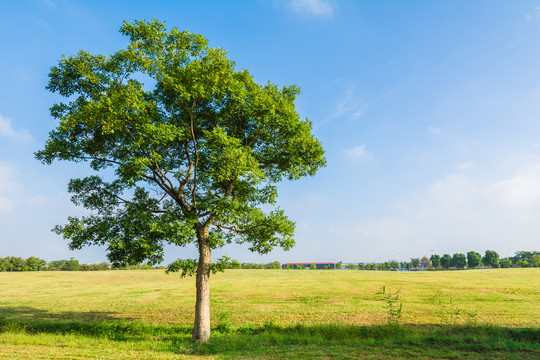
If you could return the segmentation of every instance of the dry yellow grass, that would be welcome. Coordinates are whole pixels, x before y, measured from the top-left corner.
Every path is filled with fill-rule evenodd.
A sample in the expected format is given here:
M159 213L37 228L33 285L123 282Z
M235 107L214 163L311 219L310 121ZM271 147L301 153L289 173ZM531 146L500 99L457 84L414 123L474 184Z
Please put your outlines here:
M384 284L390 292L398 292L403 305L402 324L438 324L445 322L488 324L510 327L539 327L540 291L540 269L494 269L445 272L409 272L253 270L231 270L211 277L212 317L215 324L221 314L228 314L233 326L259 325L271 320L281 324L310 324L331 323L368 325L385 323L387 318L385 303L376 293ZM119 319L135 319L144 323L167 324L190 326L192 322L195 292L194 279L164 274L163 270L135 271L0 273L0 310L4 317L13 318L96 320Z

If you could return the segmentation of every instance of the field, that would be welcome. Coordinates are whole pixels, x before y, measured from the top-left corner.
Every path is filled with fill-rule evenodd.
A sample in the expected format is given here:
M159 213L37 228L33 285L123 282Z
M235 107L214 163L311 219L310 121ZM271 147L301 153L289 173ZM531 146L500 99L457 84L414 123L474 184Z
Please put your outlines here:
M0 359L207 359L250 358L264 359L339 358L397 359L401 358L450 359L540 359L540 269L496 269L484 270L433 272L409 272L256 270L231 270L211 277L213 335L209 343L201 345L190 340L195 294L194 279L165 274L162 270L133 271L0 273Z

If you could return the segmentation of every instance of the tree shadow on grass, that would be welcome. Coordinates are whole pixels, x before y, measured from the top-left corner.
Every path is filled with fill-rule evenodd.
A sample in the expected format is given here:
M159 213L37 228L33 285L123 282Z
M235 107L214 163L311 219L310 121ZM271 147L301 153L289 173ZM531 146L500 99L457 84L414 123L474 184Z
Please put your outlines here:
M373 353L386 352L392 358L403 358L421 356L447 358L444 354L453 353L455 358L472 356L475 360L477 355L489 353L491 359L536 359L540 352L540 328L509 328L480 325L389 325L359 326L339 324L304 325L281 325L270 322L260 326L246 326L234 328L217 324L208 343L200 344L193 342L190 336L191 328L147 323L132 319L119 319L114 312L79 312L55 313L30 307L0 307L0 333L5 332L33 334L74 334L80 336L105 338L115 341L143 341L151 338L164 344L159 351L197 355L249 356L272 359L303 358L322 356L344 358L341 354L352 349L358 352L348 358L362 358ZM289 357L291 352L305 353L307 357Z
M187 331L183 328L142 323L134 318L123 317L119 318L117 313L92 311L88 312L66 312L56 313L45 310L24 306L19 307L0 307L0 332L12 332L66 334L76 334L94 337L105 337L117 340L133 339L144 336L173 334Z
M56 313L41 309L25 306L21 306L17 307L0 307L0 316L5 319L20 320L62 320L85 321L103 321L120 320L119 316L114 316L118 313L101 311L75 312L62 312ZM132 318L121 318L124 320L135 320Z

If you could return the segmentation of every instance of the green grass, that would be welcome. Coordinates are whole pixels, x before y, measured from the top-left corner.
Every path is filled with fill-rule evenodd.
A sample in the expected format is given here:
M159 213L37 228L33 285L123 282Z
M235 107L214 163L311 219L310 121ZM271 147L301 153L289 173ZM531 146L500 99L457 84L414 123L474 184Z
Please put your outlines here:
M211 280L213 333L210 343L199 345L190 340L194 303L194 279L184 279L158 271L0 273L0 358L5 359L184 359L258 358L263 359L346 358L389 359L411 358L470 359L532 359L540 357L540 322L537 315L540 304L540 271L536 269L502 269L473 271L400 273L396 272L235 270L213 276ZM398 327L388 325L388 304L378 292L384 284L387 292L398 293L403 305Z

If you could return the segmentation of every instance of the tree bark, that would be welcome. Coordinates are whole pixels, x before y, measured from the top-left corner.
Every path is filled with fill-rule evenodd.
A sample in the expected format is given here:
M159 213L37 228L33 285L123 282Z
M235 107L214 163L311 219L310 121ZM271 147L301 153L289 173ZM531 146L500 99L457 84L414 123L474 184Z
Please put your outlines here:
M207 228L197 227L197 234L199 246L199 258L196 279L196 301L194 326L192 334L192 338L196 341L201 342L206 342L210 336L210 293L209 284L211 257L208 229Z

